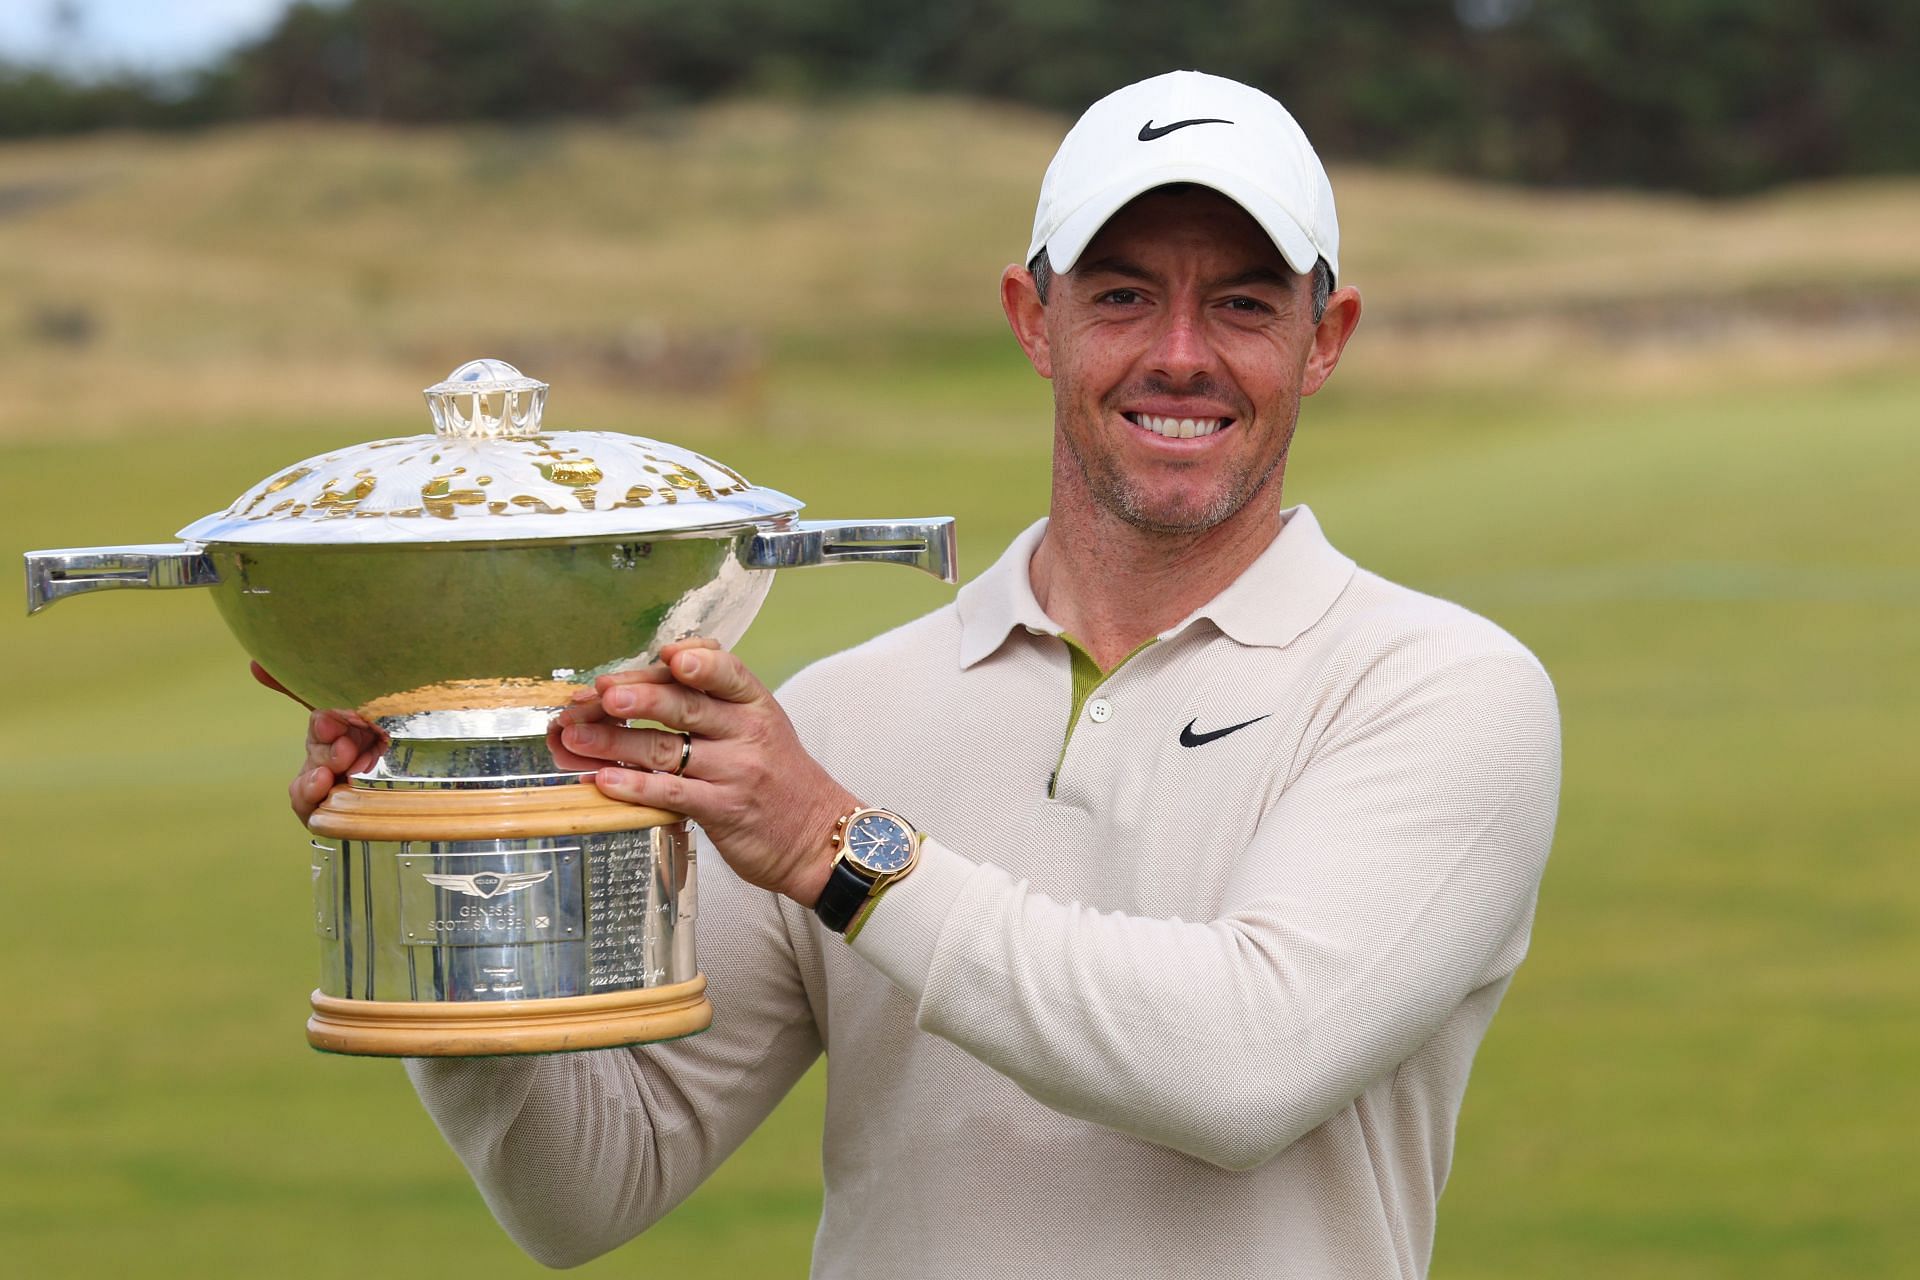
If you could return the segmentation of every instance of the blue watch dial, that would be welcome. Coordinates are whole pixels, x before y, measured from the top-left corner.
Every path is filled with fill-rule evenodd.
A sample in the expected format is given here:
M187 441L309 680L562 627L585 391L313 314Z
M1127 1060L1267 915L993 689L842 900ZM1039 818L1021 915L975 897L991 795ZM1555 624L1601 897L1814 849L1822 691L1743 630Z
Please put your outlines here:
M882 874L897 872L906 868L913 853L913 832L901 823L885 814L871 813L860 817L852 823L847 832L847 851L849 858L867 870Z

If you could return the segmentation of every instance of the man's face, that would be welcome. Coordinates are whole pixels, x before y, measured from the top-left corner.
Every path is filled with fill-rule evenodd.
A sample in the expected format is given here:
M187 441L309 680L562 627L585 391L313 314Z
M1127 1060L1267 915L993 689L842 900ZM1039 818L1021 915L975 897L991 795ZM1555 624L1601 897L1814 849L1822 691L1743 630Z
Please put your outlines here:
M1029 319L1024 332L1017 288L1007 293L1009 315L1037 370L1053 380L1056 417L1056 504L1080 504L1146 532L1197 533L1215 528L1255 502L1277 511L1280 483L1302 396L1316 390L1330 373L1358 311L1358 296L1342 289L1328 315L1334 327L1325 333L1312 322L1310 279L1293 271L1259 225L1237 204L1208 189L1189 187L1147 193L1120 210L1088 245L1070 273L1056 277L1046 307L1025 303Z

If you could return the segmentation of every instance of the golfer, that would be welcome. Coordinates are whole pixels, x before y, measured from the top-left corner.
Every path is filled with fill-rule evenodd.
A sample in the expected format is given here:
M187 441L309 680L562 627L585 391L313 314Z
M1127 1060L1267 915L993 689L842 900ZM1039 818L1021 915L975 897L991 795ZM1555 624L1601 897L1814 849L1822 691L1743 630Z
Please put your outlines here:
M701 861L701 963L721 997L711 1031L673 1043L561 1056L410 1061L418 1092L503 1226L536 1259L565 1266L613 1249L671 1210L733 1151L822 1053L829 1059L822 1216L812 1258L816 1277L1405 1277L1425 1275L1472 1057L1526 948L1555 813L1559 767L1557 708L1547 675L1520 644L1485 619L1357 568L1307 507L1283 505L1282 484L1302 401L1331 377L1362 314L1359 293L1342 282L1334 196L1314 149L1278 102L1240 83L1183 71L1125 87L1092 106L1066 137L1045 176L1028 253L999 279L1010 329L1055 400L1050 511L948 607L807 669L774 697L734 656L700 640L670 647L650 670L606 679L554 727L556 750L612 797L691 814L719 855ZM343 718L318 714L293 802L306 813L369 743Z

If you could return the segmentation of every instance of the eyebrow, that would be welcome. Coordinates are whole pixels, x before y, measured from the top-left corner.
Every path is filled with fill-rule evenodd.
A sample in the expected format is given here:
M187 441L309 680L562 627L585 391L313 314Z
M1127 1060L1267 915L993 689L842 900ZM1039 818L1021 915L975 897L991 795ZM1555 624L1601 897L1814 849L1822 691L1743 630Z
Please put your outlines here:
M1145 280L1154 279L1153 275L1144 268L1130 261L1116 257L1107 257L1093 261L1077 264L1076 270L1088 275L1099 274L1118 275L1124 277Z
M1232 277L1216 282L1216 287L1233 287L1256 284L1268 284L1291 289L1294 277L1290 274L1281 272L1270 267L1261 266L1248 269Z
M1267 266L1254 266L1225 279L1208 282L1211 288L1232 288L1258 284L1270 285L1291 290L1294 276ZM1076 265L1076 273L1086 276L1099 275L1114 275L1124 278L1152 281L1158 279L1153 273L1131 261L1116 257L1107 257Z

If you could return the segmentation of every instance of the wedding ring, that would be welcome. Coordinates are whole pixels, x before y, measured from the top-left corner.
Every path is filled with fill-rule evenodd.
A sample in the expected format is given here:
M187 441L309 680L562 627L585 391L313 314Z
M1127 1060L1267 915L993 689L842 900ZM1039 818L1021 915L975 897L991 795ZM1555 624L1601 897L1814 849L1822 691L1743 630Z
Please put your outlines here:
M691 734L682 730L679 735L682 739L680 757L677 765L671 772L672 776L679 777L684 776L691 757Z

